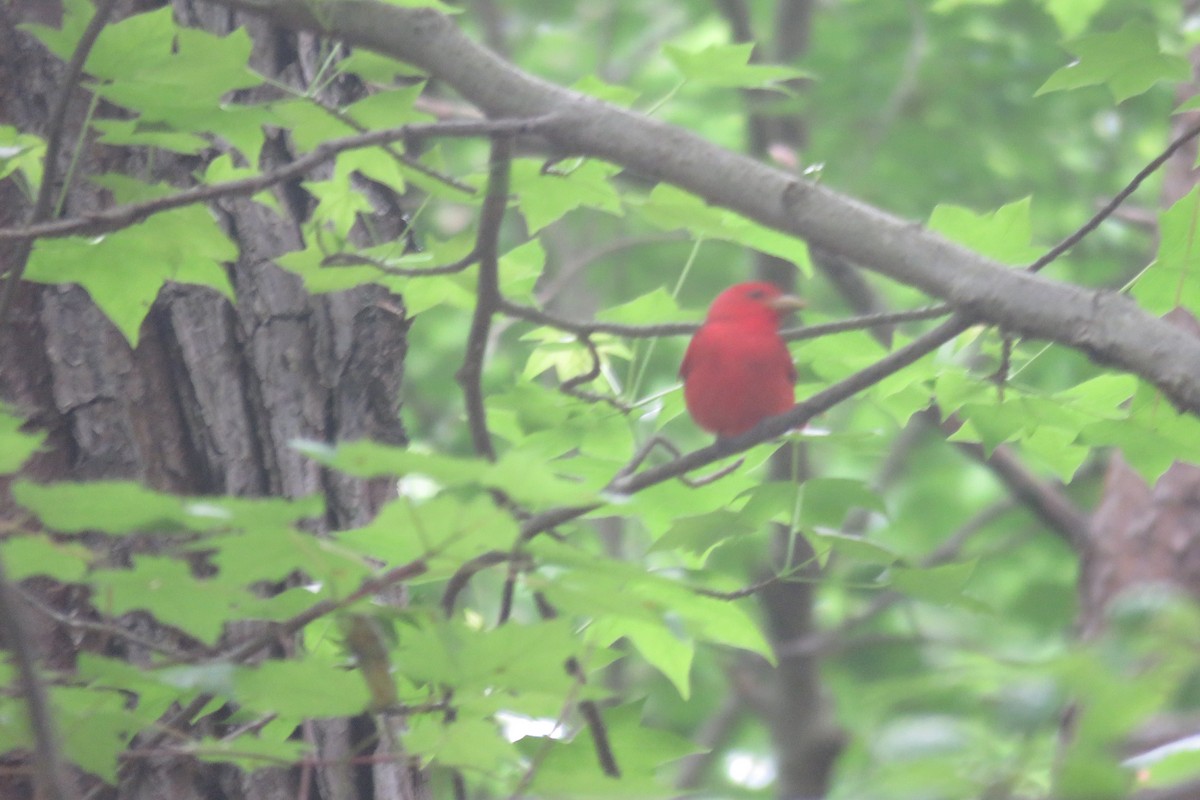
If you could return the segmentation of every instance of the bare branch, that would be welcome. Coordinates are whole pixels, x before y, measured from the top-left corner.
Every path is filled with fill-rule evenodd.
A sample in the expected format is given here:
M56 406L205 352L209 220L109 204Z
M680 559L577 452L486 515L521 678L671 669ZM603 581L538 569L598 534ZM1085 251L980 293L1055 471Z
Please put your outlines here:
M52 108L48 124L46 149L43 161L42 179L29 222L35 224L48 219L53 215L53 192L57 177L57 165L65 133L65 120L70 101L82 73L84 64L99 35L106 25L116 4L116 0L101 0L96 7L96 11L80 37L62 78L62 89ZM32 240L22 239L16 245L6 283L0 291L0 324L6 319L18 283L25 271L32 248Z
M1054 261L1073 247L1094 230L1105 220L1112 215L1121 204L1140 187L1143 182L1166 163L1174 153L1198 135L1200 135L1200 125L1195 125L1170 142L1164 150L1137 173L1126 186L1098 211L1083 225L1026 268L1030 272L1037 272Z
M353 253L338 253L329 255L322 260L322 267L370 266L386 274L401 277L427 277L459 273L463 271L478 261L477 251L473 248L466 256L450 264L427 268L403 268L393 267L376 259Z
M596 321L580 322L555 315L533 307L521 305L503 298L499 305L499 311L512 317L583 336L599 333L604 333L632 338L647 338L692 335L699 327L699 323L670 323L655 325L631 325ZM907 322L928 320L948 315L952 310L948 305L938 305L922 309L865 315L843 320L782 330L781 335L786 341L799 341L839 333Z
M534 132L554 119L553 114L534 118L485 121L452 121L416 124L325 141L285 166L252 177L191 188L175 194L143 202L120 206L83 217L32 224L24 227L0 229L0 241L25 241L40 238L58 238L75 235L93 235L114 230L137 223L156 213L181 207L228 197L253 195L277 184L300 176L346 151L387 144L413 136L472 137L505 134L515 135Z
M467 343L464 361L456 376L465 396L467 417L475 452L493 462L496 457L487 424L482 388L482 372L492 320L501 303L498 273L500 228L507 205L513 142L510 135L493 136L489 168L489 183L482 209L475 252L479 259L476 303Z
M0 558L0 638L12 655L17 671L18 682L27 707L34 741L34 776L39 795L54 800L70 800L78 796L76 790L71 786L63 759L47 692L35 662L25 611L7 577L5 565Z

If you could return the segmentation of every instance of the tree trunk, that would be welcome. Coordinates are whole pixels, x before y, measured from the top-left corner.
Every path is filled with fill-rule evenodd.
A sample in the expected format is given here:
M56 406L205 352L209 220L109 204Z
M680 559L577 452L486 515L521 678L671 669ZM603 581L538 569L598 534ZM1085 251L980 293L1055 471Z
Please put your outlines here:
M185 494L299 497L320 494L326 501L325 530L364 523L394 491L389 481L365 481L332 475L290 447L296 438L336 441L367 437L396 444L406 440L397 412L408 322L401 301L374 287L312 298L298 279L275 266L271 259L299 246L307 196L297 184L276 192L286 216L246 199L226 200L211 209L239 248L238 260L226 266L239 299L235 306L211 289L169 284L149 312L134 350L79 287L22 284L0 334L0 398L49 435L46 447L28 463L23 477L44 481L130 479L158 489ZM64 64L17 26L34 21L57 25L54 3L0 4L0 123L44 134L61 85ZM299 770L267 769L248 774L234 768L174 759L129 759L122 767L120 789L92 796L130 798L295 798L302 776ZM180 0L173 5L178 19L222 35L244 24L255 39L254 68L277 80L305 88L317 55L313 38L270 29L262 22L207 5ZM65 213L82 214L108 205L107 192L88 183L86 177L110 171L187 187L200 159L101 145L85 139L66 198ZM329 800L375 796L375 785L409 786L404 765L392 765L393 777L344 765L317 768L316 784ZM352 753L371 729L368 723L341 721L313 726L321 763L336 763ZM69 668L77 651L95 645L87 638L77 644L43 618L34 616L38 654L52 667ZM24 587L65 614L92 614L82 593L44 581ZM0 182L0 226L20 225L30 212L28 199L11 180ZM90 99L78 88L68 109L64 152L56 174L63 175ZM263 150L267 167L291 159L286 136L280 135ZM3 778L0 796L30 796L30 786L23 779ZM23 520L3 486L0 517ZM395 234L405 222L392 212L374 225ZM215 721L184 719L175 724L213 726ZM0 266L9 267L14 254L0 250ZM353 92L355 87L334 85L332 92Z

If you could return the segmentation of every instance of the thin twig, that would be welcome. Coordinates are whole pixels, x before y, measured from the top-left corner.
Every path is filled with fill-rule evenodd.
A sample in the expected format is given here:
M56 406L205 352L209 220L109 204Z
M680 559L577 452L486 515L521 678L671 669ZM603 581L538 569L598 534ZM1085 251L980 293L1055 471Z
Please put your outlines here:
M479 260L475 248L465 256L449 264L426 268L402 268L390 266L377 259L354 253L335 253L324 258L320 264L324 267L369 266L389 275L403 277L427 277L454 274L465 270Z
M71 98L78 83L85 63L97 38L106 25L116 4L116 0L102 0L96 5L96 10L76 45L61 81L62 88L51 111L47 131L47 143L43 160L42 179L29 221L32 227L50 218L53 213L53 188L57 178L57 163L65 134L65 121ZM17 286L26 269L34 240L28 237L14 237L19 239L14 250L7 280L0 292L0 325L6 319Z
M179 649L138 635L121 627L116 622L101 622L69 616L48 605L31 593L24 590L19 585L14 589L20 594L25 603L39 613L65 627L94 632L110 638L119 638L151 652L155 652L174 657L181 657L185 654Z
M452 616L458 596L476 574L488 568L508 561L511 557L511 553L492 549L463 563L449 579L443 592L441 603L444 613L448 616Z
M1106 219L1150 176L1155 172L1178 150L1200 133L1200 124L1190 128L1170 143L1161 153L1138 172L1129 183L1084 224L1027 267L1028 272L1038 272L1073 247L1094 230Z
M671 323L655 325L632 325L597 321L581 322L558 316L542 310L503 299L499 305L498 311L509 316L582 336L604 333L632 338L654 338L668 336L686 336L694 334L700 323ZM783 330L780 335L787 341L799 341L838 333L908 322L932 319L948 315L953 310L947 305L937 305L923 309L858 316L849 319Z
M0 241L21 241L42 238L58 238L75 235L93 235L118 229L139 222L156 213L177 208L227 197L252 195L277 184L300 176L346 151L381 145L417 134L444 137L469 137L505 134L512 136L535 131L553 122L553 114L527 119L506 119L490 121L454 121L415 124L322 142L312 150L283 167L243 179L196 187L144 202L119 206L82 217L59 220L15 228L0 229Z
M599 352L591 336L580 334L577 338L588 350L591 361L591 368L586 372L568 379L560 383L559 390L564 393L589 402L601 402L609 405L623 414L631 413L634 407L621 401L618 397L612 395L593 392L579 388L601 376L603 363Z
M845 619L835 628L810 633L777 646L776 653L779 658L794 656L810 656L825 652L839 646L849 631L875 618L905 598L903 594L893 591L884 591L875 596L863 611ZM968 541L985 528L1016 508L1017 504L1011 497L1006 498L980 511L919 562L919 568L926 569L951 562L958 556Z
M78 796L68 779L68 773L63 759L47 692L36 665L25 611L17 597L13 586L8 580L4 563L0 557L0 639L5 643L17 668L19 685L27 707L34 740L34 777L38 795L53 800L69 800Z
M475 453L493 462L496 457L487 423L482 387L482 372L492 320L501 302L499 283L499 234L508 200L513 142L511 135L493 135L489 165L488 189L482 206L475 252L479 256L476 302L463 363L455 376L464 393L468 424Z
M282 622L277 623L264 633L253 635L222 650L214 660L218 661L241 662L283 636L292 634L314 621L351 605L371 595L376 594L397 583L417 577L426 572L428 568L425 559L417 559L363 580L357 589L342 598L322 600Z

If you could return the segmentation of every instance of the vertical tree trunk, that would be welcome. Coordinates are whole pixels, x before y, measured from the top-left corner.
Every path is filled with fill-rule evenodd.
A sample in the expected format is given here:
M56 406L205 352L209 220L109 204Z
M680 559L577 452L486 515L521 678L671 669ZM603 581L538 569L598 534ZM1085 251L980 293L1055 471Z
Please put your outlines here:
M296 277L274 266L272 259L299 245L307 197L297 185L277 192L285 217L245 198L227 201L211 209L239 247L238 262L226 266L239 299L235 305L208 289L173 284L163 291L145 320L138 348L132 349L79 287L22 284L0 332L0 399L49 434L46 449L29 462L24 477L45 480L130 479L177 493L297 497L318 494L326 499L326 528L362 524L393 491L389 481L364 481L331 475L289 446L298 438L333 441L367 437L399 444L405 440L397 409L408 322L401 300L371 288L311 298ZM0 3L0 123L44 134L65 66L17 25L33 21L57 25L55 3ZM272 768L252 773L173 758L126 761L118 796L125 798L295 798L300 771ZM90 139L83 142L64 206L67 214L80 214L106 206L107 193L86 182L88 176L111 171L188 187L199 159L100 145ZM308 85L317 43L212 6L180 0L173 7L179 19L223 35L244 23L256 42L254 65L261 73L296 86ZM319 767L316 784L329 800L372 796L371 771L343 766ZM367 726L344 721L315 727L323 763L348 756ZM76 648L63 633L39 621L36 645L49 665L68 669ZM28 200L10 179L0 183L0 226L20 225L30 212ZM44 582L33 586L47 603L74 614L88 614L85 596ZM67 119L66 142L74 144L90 98L76 88ZM264 149L264 161L277 165L290 159L287 137L280 135ZM0 518L19 518L5 487L0 499ZM27 796L27 784L0 784L3 797ZM395 233L404 222L390 214L377 222ZM57 174L62 175L72 150L68 145ZM13 254L0 249L0 263Z

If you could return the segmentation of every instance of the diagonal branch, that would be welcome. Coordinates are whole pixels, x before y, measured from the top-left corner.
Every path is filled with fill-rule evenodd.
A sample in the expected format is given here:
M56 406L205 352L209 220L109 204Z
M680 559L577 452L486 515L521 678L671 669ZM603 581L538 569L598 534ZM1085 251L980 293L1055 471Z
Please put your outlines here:
M75 235L95 235L119 229L142 221L154 214L173 209L228 197L252 195L278 184L299 177L343 152L392 143L413 136L474 137L501 134L517 135L532 133L553 120L553 114L530 118L489 121L454 121L414 124L325 141L306 154L280 168L246 178L197 187L152 200L120 206L83 217L32 224L24 227L0 229L0 241L29 241L39 238L58 238Z
M1200 340L1141 310L1129 297L1047 279L1027 271L1014 270L924 229L820 185L726 150L684 130L529 76L473 42L450 18L428 8L411 9L367 0L326 0L319 9L302 0L214 0L222 5L266 14L282 25L321 33L410 62L444 82L491 117L557 115L539 131L555 152L603 158L647 179L672 183L719 207L726 208L940 298L968 316L1024 336L1050 340L1076 348L1092 358L1147 378L1181 409L1200 414L1200 375L1191 366L1200 362Z
M802 426L811 419L920 359L968 329L973 321L956 314L939 326L856 373L797 404L787 413L766 419L750 431L738 437L719 439L712 444L681 456L671 461L628 476L618 474L605 489L616 494L632 494L654 485L683 475L694 470L782 435L791 429ZM521 523L522 537L529 538L584 515L598 508L598 503L584 506L555 508L532 516Z

